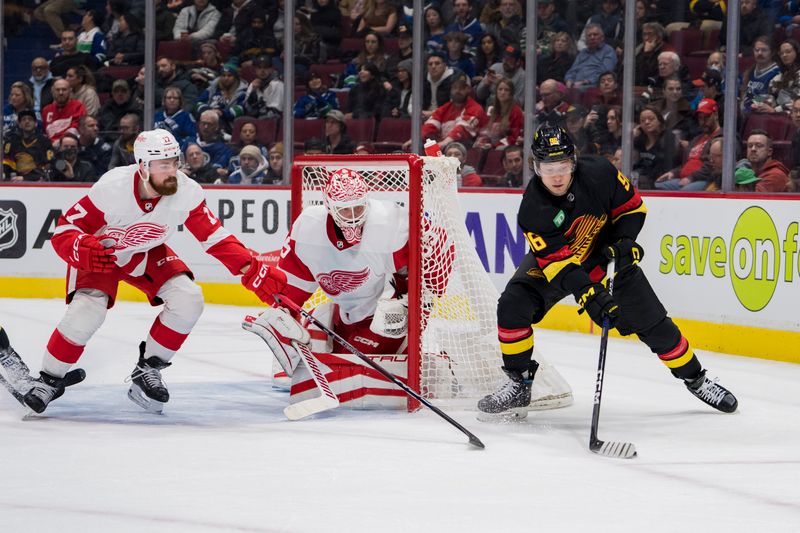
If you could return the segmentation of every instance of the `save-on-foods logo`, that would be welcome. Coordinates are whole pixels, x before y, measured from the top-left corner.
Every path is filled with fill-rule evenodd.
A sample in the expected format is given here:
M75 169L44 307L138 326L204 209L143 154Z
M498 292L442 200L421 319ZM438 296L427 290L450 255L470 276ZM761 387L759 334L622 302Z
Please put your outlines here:
M758 311L766 307L772 298L779 283L792 283L796 276L800 277L798 222L791 222L781 234L781 238L774 222L768 213L761 207L751 206L740 214L729 239L720 236L664 235L660 242L661 261L658 269L664 274L674 273L680 275L702 276L709 275L719 278L730 277L734 293L741 304L750 311Z
M26 209L23 203L18 201L0 201L0 258L20 258L25 254L26 248Z

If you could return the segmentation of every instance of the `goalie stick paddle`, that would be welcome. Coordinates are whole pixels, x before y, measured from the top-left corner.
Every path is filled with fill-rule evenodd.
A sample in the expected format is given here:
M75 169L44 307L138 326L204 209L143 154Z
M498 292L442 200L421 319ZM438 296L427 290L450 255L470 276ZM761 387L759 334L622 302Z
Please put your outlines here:
M592 452L609 457L618 458L632 458L637 456L635 445L629 442L606 441L600 440L597 436L605 365L610 324L609 319L604 316L601 338L594 402L589 443L589 447ZM613 286L615 270L615 262L612 258L609 264L607 272L609 293L613 293Z
M338 398L332 390L324 374L319 367L316 359L313 354L307 346L296 341L292 341L292 345L297 351L321 393L318 397L300 401L289 405L284 409L284 413L287 418L291 420L298 420L304 418L313 414L338 407L339 403Z
M481 449L486 447L476 436L444 412L400 380L398 378L368 357L352 345L339 335L333 331L311 314L303 309L286 296L280 295L275 295L276 300L290 309L300 314L312 322L323 331L330 336L334 338L349 351L396 385L407 394L429 408L445 420L467 436L471 445Z

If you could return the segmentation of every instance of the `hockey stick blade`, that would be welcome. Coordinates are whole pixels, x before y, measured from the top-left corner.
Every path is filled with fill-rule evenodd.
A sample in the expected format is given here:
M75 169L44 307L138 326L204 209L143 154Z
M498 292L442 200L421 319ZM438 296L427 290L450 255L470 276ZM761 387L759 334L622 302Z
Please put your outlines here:
M637 452L634 444L628 442L604 441L597 439L590 444L590 450L595 453L606 457L628 459L633 458L637 456Z
M470 445L483 450L486 446L472 433L440 409L380 365L368 357L310 313L303 309L288 297L275 294L275 299L280 303L286 306L291 310L305 317L328 335L336 339L343 347L397 386L409 396L420 402L468 437Z
M17 389L0 373L0 382L7 391L21 404L25 407L24 400L24 394Z
M316 359L313 354L307 346L292 340L292 345L299 353L302 361L311 375L321 394L317 397L297 402L289 405L284 409L284 413L287 418L291 420L298 420L320 412L332 409L338 407L340 402L335 394L332 390L324 374L319 367Z

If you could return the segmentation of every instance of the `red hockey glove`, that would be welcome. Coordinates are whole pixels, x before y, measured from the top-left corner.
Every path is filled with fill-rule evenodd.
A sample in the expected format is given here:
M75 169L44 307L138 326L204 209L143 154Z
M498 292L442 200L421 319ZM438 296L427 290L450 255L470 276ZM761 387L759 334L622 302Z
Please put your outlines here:
M614 328L619 318L620 311L618 306L611 295L605 287L599 283L595 283L585 287L575 295L577 303L582 306L581 312L585 310L593 321L597 324L602 327L604 318L608 318L610 327Z
M75 268L84 271L98 273L107 273L113 271L116 266L115 262L117 258L114 254L114 249L105 247L94 236L84 233L82 233L74 240L71 253L68 259L68 263Z
M276 268L272 268L261 260L254 256L251 260L248 271L242 275L241 282L245 287L253 292L264 302L272 306L275 301L273 295L278 294L282 292L287 283L287 279L285 273Z

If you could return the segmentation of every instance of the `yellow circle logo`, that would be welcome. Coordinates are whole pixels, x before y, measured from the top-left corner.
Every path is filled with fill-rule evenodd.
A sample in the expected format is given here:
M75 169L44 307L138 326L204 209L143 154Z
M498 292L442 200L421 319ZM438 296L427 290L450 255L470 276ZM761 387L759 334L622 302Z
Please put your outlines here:
M729 259L730 277L735 294L742 305L750 311L760 311L769 303L776 289L780 267L780 245L775 224L767 212L759 207L749 207L739 217L734 227L731 239L731 247Z

